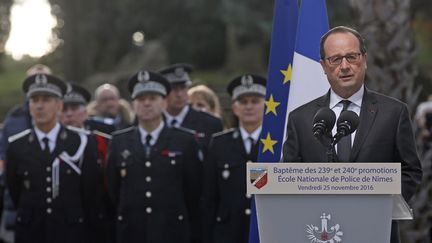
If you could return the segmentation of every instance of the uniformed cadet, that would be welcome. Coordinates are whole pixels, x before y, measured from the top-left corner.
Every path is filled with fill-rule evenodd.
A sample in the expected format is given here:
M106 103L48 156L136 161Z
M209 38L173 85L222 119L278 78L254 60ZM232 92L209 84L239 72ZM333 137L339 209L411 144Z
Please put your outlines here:
M29 100L29 108L33 123L33 127L13 136L9 137L9 146L6 152L6 182L17 211L15 230L16 235L15 239L16 243L30 242L35 243L93 242L94 238L92 232L96 216L94 213L96 205L94 196L97 191L98 169L96 162L96 148L94 143L83 134L72 131L59 124L58 119L63 107L62 98L66 90L66 85L57 77L46 74L35 74L24 79L23 88Z
M177 127L181 126L196 131L195 135L205 154L212 134L223 130L223 125L222 120L206 112L194 110L188 103L188 88L192 83L189 75L192 71L192 66L188 64L174 64L159 71L169 82L171 86L171 91L167 98L167 107L164 113L168 125Z
M232 80L229 84L227 89L232 98L232 110L239 120L239 127L234 128L214 135L210 144L208 156L204 164L204 188L203 193L204 235L205 243L248 243L250 208L250 196L246 194L246 163L252 161L256 161L258 152L258 140L260 136L264 107L265 86L266 80L259 76L251 74L246 74Z
M97 242L114 242L115 236L115 209L108 195L106 172L106 168L108 149L108 145L111 139L111 135L103 132L103 131L110 130L114 131L116 129L113 125L102 123L104 122L93 120L88 120L86 106L91 98L91 94L84 88L76 84L68 83L68 88L63 100L64 102L63 111L61 117L61 123L65 126L69 126L70 129L80 131L88 135L88 139L94 139L97 146L97 163L99 167L100 177L102 180L98 183L100 187L100 201L98 211L98 220L96 226Z
M164 242L189 243L191 235L191 222L198 217L201 181L199 176L202 172L202 164L197 157L197 145L193 135L190 131L183 128L171 128L166 125L162 117L162 113L166 106L166 97L170 91L169 82L162 76L152 72L140 71L130 79L128 84L133 102L133 106L138 118L138 125L130 128L113 133L113 137L108 158L108 180L109 190L117 209L117 243L160 243Z

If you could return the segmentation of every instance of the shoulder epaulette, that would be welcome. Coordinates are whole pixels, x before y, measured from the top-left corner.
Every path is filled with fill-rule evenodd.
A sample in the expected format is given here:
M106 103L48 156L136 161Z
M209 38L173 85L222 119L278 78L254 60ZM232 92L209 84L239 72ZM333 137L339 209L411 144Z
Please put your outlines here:
M82 128L79 128L71 126L67 126L67 129L73 131L77 133L88 135L90 134L90 131L87 130Z
M191 134L194 134L192 135L196 134L196 131L192 129L187 128L179 126L180 127L174 127L174 129L184 132Z
M115 130L112 134L112 136L118 135L134 130L135 128L136 127L132 126L130 127L116 131Z
M97 130L93 130L92 133L95 133L93 134L98 135L107 139L111 139L112 137L112 135L107 134Z
M20 132L16 134L9 137L8 136L8 141L9 143L13 142L22 137L30 133L31 131L31 129L27 129L25 130Z
M219 132L213 134L212 136L213 138L221 136L227 134L233 133L237 131L237 129L236 128L233 128L229 129Z

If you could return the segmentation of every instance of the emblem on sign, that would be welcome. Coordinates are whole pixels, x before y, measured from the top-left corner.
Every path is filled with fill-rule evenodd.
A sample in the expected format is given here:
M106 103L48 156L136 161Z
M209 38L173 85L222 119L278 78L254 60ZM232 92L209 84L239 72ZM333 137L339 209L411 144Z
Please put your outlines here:
M340 231L340 226L341 225L337 224L333 226L328 229L328 223L331 219L331 215L323 213L323 214L324 215L320 216L321 222L321 229L318 227L311 224L310 225L306 225L306 229L307 237L310 241L312 243L333 243L342 242L343 231Z
M266 168L251 168L250 171L250 181L252 184L254 186L259 189L260 189L266 185L268 181L268 173Z

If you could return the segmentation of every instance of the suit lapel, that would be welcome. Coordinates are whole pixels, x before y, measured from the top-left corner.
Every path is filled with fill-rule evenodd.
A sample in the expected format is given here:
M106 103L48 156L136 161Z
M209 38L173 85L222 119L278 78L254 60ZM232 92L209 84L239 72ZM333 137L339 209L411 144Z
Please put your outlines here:
M350 161L355 161L357 157L361 147L365 141L366 138L375 120L378 110L377 101L373 94L369 90L365 88L365 91L362 103L360 114L360 120L358 129L357 129L350 157Z
M66 151L66 141L68 134L65 128L63 127L61 127L58 134L57 135L55 148L51 154L50 159L50 163L58 156L64 151ZM69 151L68 152L72 155L75 153L72 153ZM74 150L73 152L75 152Z
M197 119L193 119L194 114L193 113L197 112L191 108L193 107L189 106L189 109L185 117L182 122L181 126L186 128L193 129L191 128L196 127L195 124L195 122L198 122Z

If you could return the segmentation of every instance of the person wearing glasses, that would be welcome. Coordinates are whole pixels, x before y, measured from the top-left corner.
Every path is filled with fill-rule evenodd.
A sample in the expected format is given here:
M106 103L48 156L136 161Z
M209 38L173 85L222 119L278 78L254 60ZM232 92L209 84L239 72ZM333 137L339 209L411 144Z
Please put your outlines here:
M282 162L322 162L327 161L326 149L321 144L312 134L312 120L317 111L323 107L328 107L334 111L337 118L343 109L352 111L359 115L359 124L357 129L348 140L348 147L336 147L339 161L348 162L400 162L402 169L402 195L407 202L412 197L421 181L422 171L416 148L410 117L407 106L398 100L370 90L364 85L367 66L367 52L363 38L356 30L342 26L330 30L321 38L320 47L320 62L330 84L331 88L326 94L298 108L290 113L287 130L287 138L284 144ZM400 243L397 222L392 222L391 243ZM333 127L332 135L337 131Z

